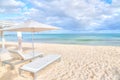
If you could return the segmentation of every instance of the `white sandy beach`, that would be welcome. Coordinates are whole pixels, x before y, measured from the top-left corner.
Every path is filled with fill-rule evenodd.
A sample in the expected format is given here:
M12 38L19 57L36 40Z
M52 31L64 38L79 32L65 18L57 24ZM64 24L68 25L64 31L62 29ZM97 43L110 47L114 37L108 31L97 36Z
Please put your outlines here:
M76 45L52 44L37 43L36 45L35 43L36 51L40 51L44 53L44 55L51 54L58 54L62 55L61 60L60 62L56 62L50 65L38 73L37 78L37 80L120 80L120 47L104 46L92 46ZM16 65L14 70L10 70L10 68L8 65L4 66L0 66L0 80L31 80L33 79L31 74L26 72L23 73L24 76L26 76L26 78L19 76L18 71L19 67L25 64L26 63L21 63L23 64ZM17 46L17 43L10 42L6 43L8 44L7 48L10 48L11 46L16 44ZM32 45L29 43L23 43L24 47L29 47ZM31 49L24 48L25 52L29 51Z

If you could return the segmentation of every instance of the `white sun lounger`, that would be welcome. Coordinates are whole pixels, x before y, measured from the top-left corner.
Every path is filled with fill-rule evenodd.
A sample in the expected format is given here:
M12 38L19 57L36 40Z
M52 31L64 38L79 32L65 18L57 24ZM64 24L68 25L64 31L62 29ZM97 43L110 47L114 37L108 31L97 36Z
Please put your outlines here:
M35 52L34 55L31 51L31 53L22 54L24 53L17 51L9 51L16 54L20 56L22 60L18 61L14 63L13 64L14 60L6 60L1 62L4 64L9 64L11 67L11 69L14 69L14 65L21 63L26 61L31 60L38 57L42 57L43 55L43 53Z
M40 58L37 59L27 64L26 64L20 68L19 72L21 72L18 74L22 75L21 74L22 69L23 71L27 71L33 73L34 77L34 80L36 80L36 73L50 64L60 59L61 55L53 54L52 55L48 55L44 57Z
M19 51L15 50L11 50L9 51L18 55L24 60L28 60L32 58L39 57L37 56L42 56L43 54L44 53L38 52L36 52L32 53L34 52L27 53L25 54Z

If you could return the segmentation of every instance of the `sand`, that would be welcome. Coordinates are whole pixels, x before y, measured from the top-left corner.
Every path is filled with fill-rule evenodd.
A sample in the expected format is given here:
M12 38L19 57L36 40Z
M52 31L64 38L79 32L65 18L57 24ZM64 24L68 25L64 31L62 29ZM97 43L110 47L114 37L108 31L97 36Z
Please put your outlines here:
M108 46L98 46L80 45L75 45L53 44L35 43L35 45L36 51L40 51L44 53L44 55L53 54L58 54L62 55L61 60L60 62L56 62L50 65L44 69L40 71L39 72L37 76L37 80L120 80L120 47ZM10 68L8 65L4 66L0 66L0 80L31 80L33 79L31 74L27 72L23 72L23 74L26 78L19 76L18 71L19 67L27 63L21 63L23 64L16 65L14 70L10 70ZM23 43L24 47L23 48L25 52L30 51L31 49L31 44L29 43ZM7 48L11 49L16 47L17 44L13 42L8 42L7 45L8 45Z

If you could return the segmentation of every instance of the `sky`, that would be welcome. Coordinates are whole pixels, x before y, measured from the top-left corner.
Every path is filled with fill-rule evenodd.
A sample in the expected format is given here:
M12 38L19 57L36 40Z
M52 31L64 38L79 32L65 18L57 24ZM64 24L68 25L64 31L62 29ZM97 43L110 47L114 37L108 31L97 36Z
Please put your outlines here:
M63 28L62 29L58 31L54 31L55 33L60 32L64 33L71 32L69 33L90 32L120 32L120 0L0 0L0 20L8 20L15 21L19 22L27 20L35 20L40 22L43 23L56 26Z

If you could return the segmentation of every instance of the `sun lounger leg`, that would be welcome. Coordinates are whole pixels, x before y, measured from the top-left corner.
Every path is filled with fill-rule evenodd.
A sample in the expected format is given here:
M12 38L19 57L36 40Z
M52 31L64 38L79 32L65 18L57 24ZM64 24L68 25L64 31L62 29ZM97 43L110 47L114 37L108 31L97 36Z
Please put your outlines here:
M1 65L4 66L6 65L2 62Z
M22 71L23 70L19 69L19 74L21 77L21 73Z
M43 55L38 56L41 57L43 57Z
M36 73L34 73L33 76L33 80L36 80Z
M21 74L23 70L21 69L19 69L19 75L25 78L27 78Z
M61 60L61 58L60 58L56 61L60 62Z
M14 65L12 64L10 64L11 68L12 71L14 69Z

